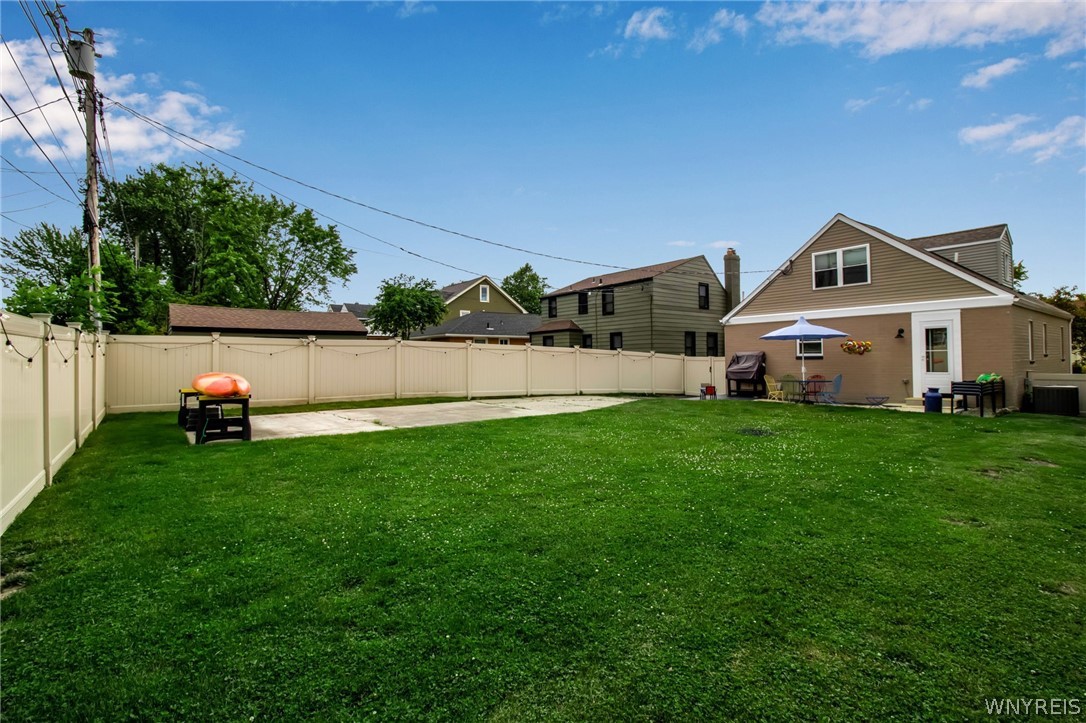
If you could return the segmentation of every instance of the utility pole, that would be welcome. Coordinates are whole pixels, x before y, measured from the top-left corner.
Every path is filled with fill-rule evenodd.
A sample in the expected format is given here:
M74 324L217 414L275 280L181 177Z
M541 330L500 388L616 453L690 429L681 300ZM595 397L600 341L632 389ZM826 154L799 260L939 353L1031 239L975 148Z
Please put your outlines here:
M97 170L98 166L96 122L98 104L94 71L94 31L86 27L82 33L83 40L71 40L66 51L70 74L85 81L85 91L82 106L85 115L86 137L86 193L84 213L84 229L89 235L89 262L93 276L93 292L100 293L102 286L101 275L98 180ZM95 320L96 331L100 332L102 328L101 318L92 305L91 312Z

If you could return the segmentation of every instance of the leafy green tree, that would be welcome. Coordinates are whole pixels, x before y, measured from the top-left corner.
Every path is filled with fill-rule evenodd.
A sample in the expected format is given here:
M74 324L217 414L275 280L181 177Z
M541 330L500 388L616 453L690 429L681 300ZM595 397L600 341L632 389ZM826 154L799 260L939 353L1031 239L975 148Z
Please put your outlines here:
M1082 359L1086 359L1086 293L1079 291L1077 286L1069 287L1065 285L1055 289L1050 294L1036 293L1035 296L1048 303L1074 315L1071 326L1071 338L1070 342L1071 350Z
M1021 284L1029 278L1029 274L1022 260L1013 265L1012 272L1013 281L1012 282L1012 287L1017 290L1021 288Z
M159 268L178 299L193 303L241 307L295 310L329 300L332 282L346 282L358 270L352 262L353 253L342 244L337 228L321 226L312 212L257 193L234 176L226 176L219 168L200 165L176 167L159 164L123 181L105 185L101 210L103 228L134 256Z
M372 327L391 334L405 340L409 339L412 331L418 330L440 323L444 318L447 309L432 280L426 279L417 280L412 276L402 274L382 281L376 303L371 312Z
M546 279L539 276L534 270L530 264L526 264L502 280L502 289L518 302L528 313L537 314L542 314L541 298L546 289Z

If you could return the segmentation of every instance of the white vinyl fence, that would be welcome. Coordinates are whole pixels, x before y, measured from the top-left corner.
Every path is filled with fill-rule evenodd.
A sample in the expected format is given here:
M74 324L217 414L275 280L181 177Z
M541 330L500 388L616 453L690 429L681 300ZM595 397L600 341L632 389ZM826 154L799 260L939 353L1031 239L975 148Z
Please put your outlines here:
M337 401L434 396L475 397L627 393L696 396L702 384L716 384L724 394L725 359L619 351L386 340L204 336L148 336L98 335L4 313L4 350L0 378L0 533L52 479L56 472L108 413L176 410L179 392L199 373L222 370L242 375L253 384L253 405L284 405Z
M2 320L4 350L0 355L0 523L0 532L6 529L17 514L27 507L37 493L52 482L52 477L103 419L106 410L104 349L97 335L64 326L4 313Z
M724 379L724 359L648 353L524 346L389 340L306 339L212 336L109 336L106 371L107 409L109 413L174 410L178 405L178 388L187 387L194 376L207 371L227 371L242 375L253 385L253 406L283 405L352 400L435 396L474 397L625 393L676 395L697 395L701 385Z

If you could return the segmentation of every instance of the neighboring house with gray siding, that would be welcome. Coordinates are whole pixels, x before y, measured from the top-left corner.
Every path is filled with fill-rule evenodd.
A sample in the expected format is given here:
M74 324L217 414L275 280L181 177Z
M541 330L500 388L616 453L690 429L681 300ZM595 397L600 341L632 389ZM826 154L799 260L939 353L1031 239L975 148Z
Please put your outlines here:
M728 294L704 255L586 278L543 296L543 324L531 332L532 344L635 351L652 351L693 356L720 355L724 349L720 317L728 311ZM735 265L735 288L738 296L738 256L731 252Z

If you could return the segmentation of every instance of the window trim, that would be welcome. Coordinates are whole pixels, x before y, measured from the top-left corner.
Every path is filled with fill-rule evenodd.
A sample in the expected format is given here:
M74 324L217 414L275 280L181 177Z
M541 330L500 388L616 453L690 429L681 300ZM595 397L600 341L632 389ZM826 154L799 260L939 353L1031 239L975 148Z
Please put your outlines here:
M620 330L619 332L611 332L609 336L609 340L610 350L621 350L623 347L623 334ZM616 336L619 343L616 347L615 342Z
M585 291L577 293L578 299L577 301L578 305L578 315L587 315L589 306L589 292Z
M510 339L506 338L499 338L498 340L498 344L501 345L510 345Z
M558 301L556 297L550 297L547 299L548 307L548 313L547 311L548 318L557 318L558 314L557 303Z
M602 299L601 304L602 308L600 313L605 316L615 315L615 297L614 288L600 290Z
M480 303L490 303L490 289L489 285L485 284L480 284L479 289L479 299Z
M485 345L488 344L488 340L485 338L473 338L473 343L476 344L481 344Z
M796 354L795 358L798 360L803 359L822 359L824 356L824 340L820 339L814 340L800 340L796 339ZM812 353L802 354L802 345L806 345L810 345L817 344L819 351L816 353Z
M1042 322L1042 356L1046 358L1049 356L1048 337L1048 326L1046 322Z
M461 309L459 312L459 316L461 317L471 314L470 310Z
M710 305L709 284L705 282L698 282L698 309L709 309Z
M872 279L870 244L864 243L825 251L811 252L812 286L812 290L820 290L865 285L871 285ZM844 267L843 258L845 252L861 248L865 250L866 262L866 279L862 282L844 283ZM817 282L817 269L816 258L825 255L835 254L835 260L836 284L819 286Z
M1028 336L1027 340L1028 358L1029 363L1031 364L1035 363L1034 336L1034 324L1033 320L1027 320L1027 330Z

